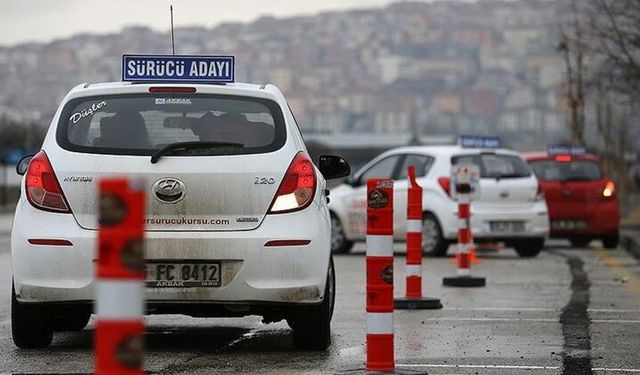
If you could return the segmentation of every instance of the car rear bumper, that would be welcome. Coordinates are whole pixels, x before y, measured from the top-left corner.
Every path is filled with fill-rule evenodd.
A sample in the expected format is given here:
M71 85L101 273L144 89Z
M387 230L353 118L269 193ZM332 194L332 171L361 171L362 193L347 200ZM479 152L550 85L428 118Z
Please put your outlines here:
M580 221L585 223L585 227L566 229L560 229L551 224L550 235L553 237L559 238L575 236L597 236L618 233L620 222L619 203L615 199L594 204L576 203L568 203L552 202L549 206L551 223L555 221Z
M330 224L315 204L300 212L267 216L259 228L249 231L221 232L148 232L146 240L146 256L149 261L194 261L213 260L221 262L222 271L221 288L147 288L146 297L149 303L156 301L163 304L197 302L243 304L280 303L311 304L320 302L323 298L330 253ZM26 203L18 206L11 241L14 281L18 298L21 302L71 302L90 301L94 299L94 268L97 231L81 229L71 215L40 212ZM31 238L68 239L74 246L54 246L32 245L27 242ZM264 247L268 240L302 239L311 241L308 245L296 246Z
M545 202L536 202L515 206L504 205L491 207L474 207L473 202L471 203L471 226L474 239L501 240L523 238L546 238L549 234L549 220L547 208ZM491 222L522 222L524 225L524 230L511 232L498 232L492 229ZM456 208L445 226L445 238L452 240L457 239L458 223L457 212Z

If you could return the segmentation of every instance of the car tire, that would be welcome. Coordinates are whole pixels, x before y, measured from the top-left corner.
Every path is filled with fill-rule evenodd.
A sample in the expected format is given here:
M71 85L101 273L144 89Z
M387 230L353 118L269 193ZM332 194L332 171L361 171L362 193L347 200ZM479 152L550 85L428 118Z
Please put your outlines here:
M342 254L350 252L354 244L352 241L348 240L345 233L344 228L340 220L337 215L331 212L331 252L334 254Z
M518 253L520 257L526 258L530 258L535 257L541 252L544 247L545 238L534 238L532 239L522 240L514 243L514 247L516 252Z
M46 348L50 346L53 340L53 331L49 316L47 309L40 305L23 304L18 301L15 293L15 289L12 284L11 324L13 342L18 348L25 349L35 349Z
M305 350L322 351L327 350L331 343L331 333L330 324L333 314L335 299L335 272L332 258L331 258L328 272L324 299L320 304L301 308L293 317L287 318L287 322L293 330L293 343L295 348Z
M54 321L53 326L54 331L62 332L66 331L69 332L76 331L80 331L86 327L91 317L91 312L90 308L85 310L72 311L61 313L60 315L56 316Z
M422 227L422 247L424 255L430 257L445 257L450 243L444 239L440 225L436 217L432 214L427 212L423 214Z
M617 232L605 236L602 238L603 246L608 249L615 249L618 247L619 243L619 235Z
M569 239L570 242L572 247L581 248L587 247L591 241L591 239L590 238L580 237L573 237Z

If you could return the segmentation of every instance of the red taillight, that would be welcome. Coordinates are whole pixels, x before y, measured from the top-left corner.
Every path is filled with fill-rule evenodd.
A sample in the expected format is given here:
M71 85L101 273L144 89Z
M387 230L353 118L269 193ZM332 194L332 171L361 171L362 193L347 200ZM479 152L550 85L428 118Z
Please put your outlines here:
M25 181L26 195L29 202L35 207L43 210L64 213L69 213L70 211L63 193L50 163L44 151L41 151L33 157L29 164L25 177Z
M572 159L571 155L557 155L555 158L556 161L559 162L570 162Z
M313 200L315 194L316 182L315 169L308 155L302 152L296 155L287 171L272 203L270 208L269 213L281 213L297 211L306 208Z
M605 184L605 186L602 192L603 197L608 198L610 198L615 197L616 187L615 189L615 184L614 182L609 180Z
M152 93L195 93L197 88L193 87L169 87L159 86L149 87L149 92Z
M441 187L445 192L447 195L451 196L450 187L450 178L448 177L440 177L439 179L438 177L438 182Z
M264 246L267 247L275 247L296 246L304 246L308 245L311 241L309 240L273 240L266 242Z
M545 199L544 194L544 192L541 184L538 182L536 195L535 200L536 201L541 201Z

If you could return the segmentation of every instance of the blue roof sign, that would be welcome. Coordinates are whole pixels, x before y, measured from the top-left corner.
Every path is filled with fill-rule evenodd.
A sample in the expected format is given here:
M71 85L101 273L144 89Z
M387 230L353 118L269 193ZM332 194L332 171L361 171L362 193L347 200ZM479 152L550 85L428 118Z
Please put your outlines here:
M583 155L587 153L587 149L583 146L575 145L552 145L547 148L547 153L550 155Z
M166 82L207 83L232 83L235 79L235 61L234 56L180 55L132 55L124 54L122 61L122 80L132 82Z
M502 142L500 137L490 136L473 136L461 135L458 140L460 146L466 148L502 148Z

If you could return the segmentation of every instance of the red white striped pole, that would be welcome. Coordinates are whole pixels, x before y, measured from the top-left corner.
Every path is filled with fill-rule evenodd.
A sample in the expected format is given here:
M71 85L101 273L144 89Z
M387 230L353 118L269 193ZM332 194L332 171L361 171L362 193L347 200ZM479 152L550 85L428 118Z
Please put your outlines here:
M471 243L470 212L469 195L465 194L459 197L458 218L458 250L459 254L458 263L458 276L470 276L470 262L469 255Z
M126 179L105 179L100 182L100 216L98 240L98 257L96 269L97 300L96 305L97 321L94 339L96 364L95 369L96 374L143 374L144 290L145 271L144 250L144 216L145 194L143 189L131 189Z
M408 174L410 185L408 189L406 246L407 250L406 261L406 279L405 298L395 298L394 303L396 309L441 309L442 305L439 299L435 298L422 297L422 246L423 190L416 181L415 170L415 166L409 166L408 170Z
M446 286L467 287L478 287L485 286L486 282L485 278L471 276L470 269L470 249L472 245L470 219L470 206L471 190L469 184L461 184L461 186L453 187L457 189L458 209L458 268L456 277L445 277L442 284Z
M367 324L366 371L375 371L392 372L395 368L394 359L393 304L393 181L389 179L372 179L367 181L367 221L366 244L366 262Z

